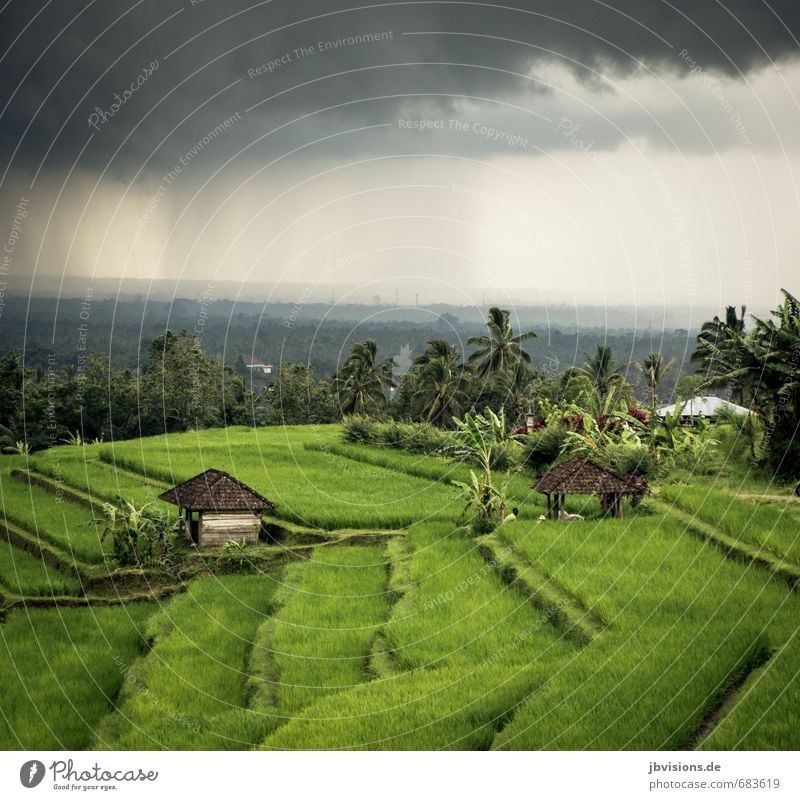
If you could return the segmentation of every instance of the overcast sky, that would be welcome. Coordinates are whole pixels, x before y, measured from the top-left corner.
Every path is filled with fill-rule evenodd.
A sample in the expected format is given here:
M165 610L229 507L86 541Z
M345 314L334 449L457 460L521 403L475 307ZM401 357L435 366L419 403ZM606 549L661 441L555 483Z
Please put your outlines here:
M113 276L261 282L306 287L307 297L328 295L333 284L345 285L355 298L381 297L469 303L478 300L583 303L774 307L780 286L800 292L800 134L800 6L796 0L717 2L642 0L513 2L403 2L357 6L334 1L63 0L37 3L8 0L0 12L0 144L2 272L13 280L37 274L37 286L52 286L52 276Z

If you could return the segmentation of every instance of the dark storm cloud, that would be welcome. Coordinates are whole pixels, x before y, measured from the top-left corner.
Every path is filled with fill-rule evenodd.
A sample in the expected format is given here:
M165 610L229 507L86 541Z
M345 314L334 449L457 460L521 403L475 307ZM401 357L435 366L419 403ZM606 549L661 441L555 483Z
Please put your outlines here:
M688 72L686 56L705 71L735 76L796 56L800 31L800 5L795 0L716 2L620 0L602 3L589 0L492 3L399 3L358 8L324 0L275 0L271 2L147 0L120 2L62 0L42 6L11 0L0 15L1 171L10 166L30 172L77 163L127 178L139 170L160 172L202 152L205 165L224 161L240 148L297 117L309 116L248 149L248 156L260 158L362 125L395 124L402 116L446 117L459 95L516 103L531 111L546 88L524 76L537 61L554 60L576 72L590 87L598 82L593 70L621 77L648 68L660 72ZM315 154L340 147L343 140L358 148L357 134L316 145Z

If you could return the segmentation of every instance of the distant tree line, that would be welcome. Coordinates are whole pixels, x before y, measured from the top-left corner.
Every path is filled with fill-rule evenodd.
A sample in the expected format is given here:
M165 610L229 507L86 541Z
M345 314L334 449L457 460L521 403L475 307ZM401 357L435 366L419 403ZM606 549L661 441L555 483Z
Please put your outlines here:
M668 375L674 379L675 362L656 350L634 364L619 362L608 344L597 344L581 365L561 370L537 368L526 348L537 337L533 331L515 332L508 309L490 308L484 333L466 339L473 351L467 355L445 338L431 338L403 377L397 375L392 357L381 357L375 338L353 343L347 356L330 377L320 377L309 363L281 364L269 384L258 386L223 361L220 355L207 355L196 333L167 331L152 340L141 368L112 368L107 358L90 354L80 366L24 367L19 351L12 350L0 359L0 445L6 451L43 448L66 441L127 438L218 426L329 423L351 414L422 423L449 430L467 413L501 412L512 430L532 416L541 422L556 404L571 405L603 427L610 416L644 407L653 413ZM768 321L755 318L749 329L734 307L703 325L693 357L699 371L678 381L678 395L683 398L705 389L727 389L732 398L754 408L763 429L757 448L760 462L787 472L800 461L797 427L800 422L800 323L797 299L784 291L784 302ZM627 378L637 376L635 385Z

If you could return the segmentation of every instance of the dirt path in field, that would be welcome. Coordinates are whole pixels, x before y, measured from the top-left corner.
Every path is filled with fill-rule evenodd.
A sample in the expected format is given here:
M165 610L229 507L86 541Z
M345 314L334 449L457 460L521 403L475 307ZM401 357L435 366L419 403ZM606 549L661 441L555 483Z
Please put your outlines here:
M760 500L770 502L774 501L796 503L800 503L800 497L793 495L758 494L756 493L744 493L734 492L734 496L744 499Z

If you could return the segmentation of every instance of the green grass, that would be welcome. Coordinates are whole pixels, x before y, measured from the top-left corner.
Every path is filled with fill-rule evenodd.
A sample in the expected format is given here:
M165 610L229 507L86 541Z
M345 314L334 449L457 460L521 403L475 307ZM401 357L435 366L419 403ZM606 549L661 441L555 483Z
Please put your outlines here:
M96 746L113 749L238 749L263 737L269 720L246 712L247 678L246 666L252 642L257 629L271 611L276 582L267 575L198 578L190 584L188 592L173 598L151 622L147 633L155 639L153 649L146 657L126 666L126 683L118 711L106 718L98 729Z
M89 495L97 503L109 502L116 503L120 496L139 506L152 501L164 490L165 486L110 467L98 460L98 445L81 447L69 446L59 447L33 455L30 462L31 467L47 476L57 483L62 482L67 488L71 487Z
M269 648L280 683L277 688L276 705L281 711L291 715L325 694L349 688L368 679L366 666L373 640L388 614L386 553L383 547L349 547L318 549L307 564L293 564L287 572L281 592L283 604L272 622Z
M6 746L144 749L305 748L474 749L798 749L796 720L800 702L800 598L775 576L779 559L800 564L798 509L733 496L736 491L757 493L761 484L736 477L663 487L660 497L618 520L600 520L596 497L570 497L566 508L592 518L576 523L535 522L545 505L525 471L510 476L510 497L522 512L517 521L476 542L458 522L462 506L450 481L468 476L464 465L375 446L342 444L340 425L200 431L97 446L63 447L31 457L31 467L104 501L123 496L140 505L166 487L210 467L228 470L279 504L277 514L291 530L287 541L253 549L270 574L196 578L150 619L145 632L153 647L145 650L127 614L146 616L150 606L13 611L0 630L6 644L0 674L14 701L2 703ZM103 557L91 527L79 524L93 513L5 475L0 482L7 515L43 542L95 565ZM5 544L0 547L0 581L33 595L50 595L49 579L66 581L61 590L77 591L77 584L41 564L38 558ZM406 528L401 537L341 544L340 532ZM189 566L219 568L219 552L197 551ZM705 740L697 732L721 702L721 711ZM292 538L309 544L307 561L291 549ZM686 514L696 515L703 537L689 526ZM71 715L70 699L89 713ZM5 465L25 466L23 458L8 458ZM762 548L762 559L740 557ZM338 532L309 536L310 528ZM40 640L47 653L35 661ZM735 539L741 552L727 552Z
M8 540L0 535L0 594L6 590L15 595L26 596L76 595L80 590L80 584L75 578L65 574L48 565L39 557L12 545Z
M300 524L331 529L358 528L402 528L422 518L451 517L458 505L454 488L392 470L308 449L304 445L310 442L329 441L336 433L337 426L308 426L319 431L316 438L309 432L295 429L229 428L224 439L216 435L198 438L195 434L183 434L169 438L168 443L161 437L118 443L103 450L103 458L162 481L168 478L175 484L211 467L229 472L278 504L276 516ZM113 464L102 464L113 476Z
M769 504L760 504L755 500L745 500L739 499L726 492L703 486L665 485L660 492L660 497L674 504L687 513L694 514L701 520L719 527L724 533L748 543L763 548L781 558L800 563L800 526L794 516L786 509Z
M499 738L497 745L509 748L673 749L688 746L701 721L732 681L767 650L784 642L797 633L800 599L771 579L768 571L754 567L746 569L685 533L682 526L668 518L644 518L576 524L545 523L533 529L512 526L502 529L502 537L540 571L557 581L610 626L594 644L586 648L538 694L525 704ZM800 737L787 721L793 716L791 698L778 702L786 721L780 739L764 738L761 746L797 747Z
M281 749L452 750L484 750L489 748L498 729L514 711L516 705L545 681L545 671L536 665L512 668L506 666L421 670L366 684L351 691L328 698L311 706L264 741L264 747L271 749Z
M405 669L434 668L501 662L509 663L556 662L572 651L572 647L562 640L562 633L554 628L523 594L505 585L481 555L475 543L462 531L453 531L452 526L425 524L410 529L409 541L413 550L407 562L408 577L413 583L397 604L384 632L399 662Z
M110 538L101 542L102 525L94 522L95 514L89 509L58 497L42 488L19 479L0 473L0 500L2 504L2 517L29 532L36 538L55 545L77 561L102 562L105 554L111 552L112 544Z
M109 709L124 680L124 675L117 662L129 663L136 659L143 644L141 631L153 609L151 604L137 603L122 607L59 608L51 609L15 609L0 627L0 683L3 699L0 709L0 748L35 750L82 749L90 742L94 726Z

